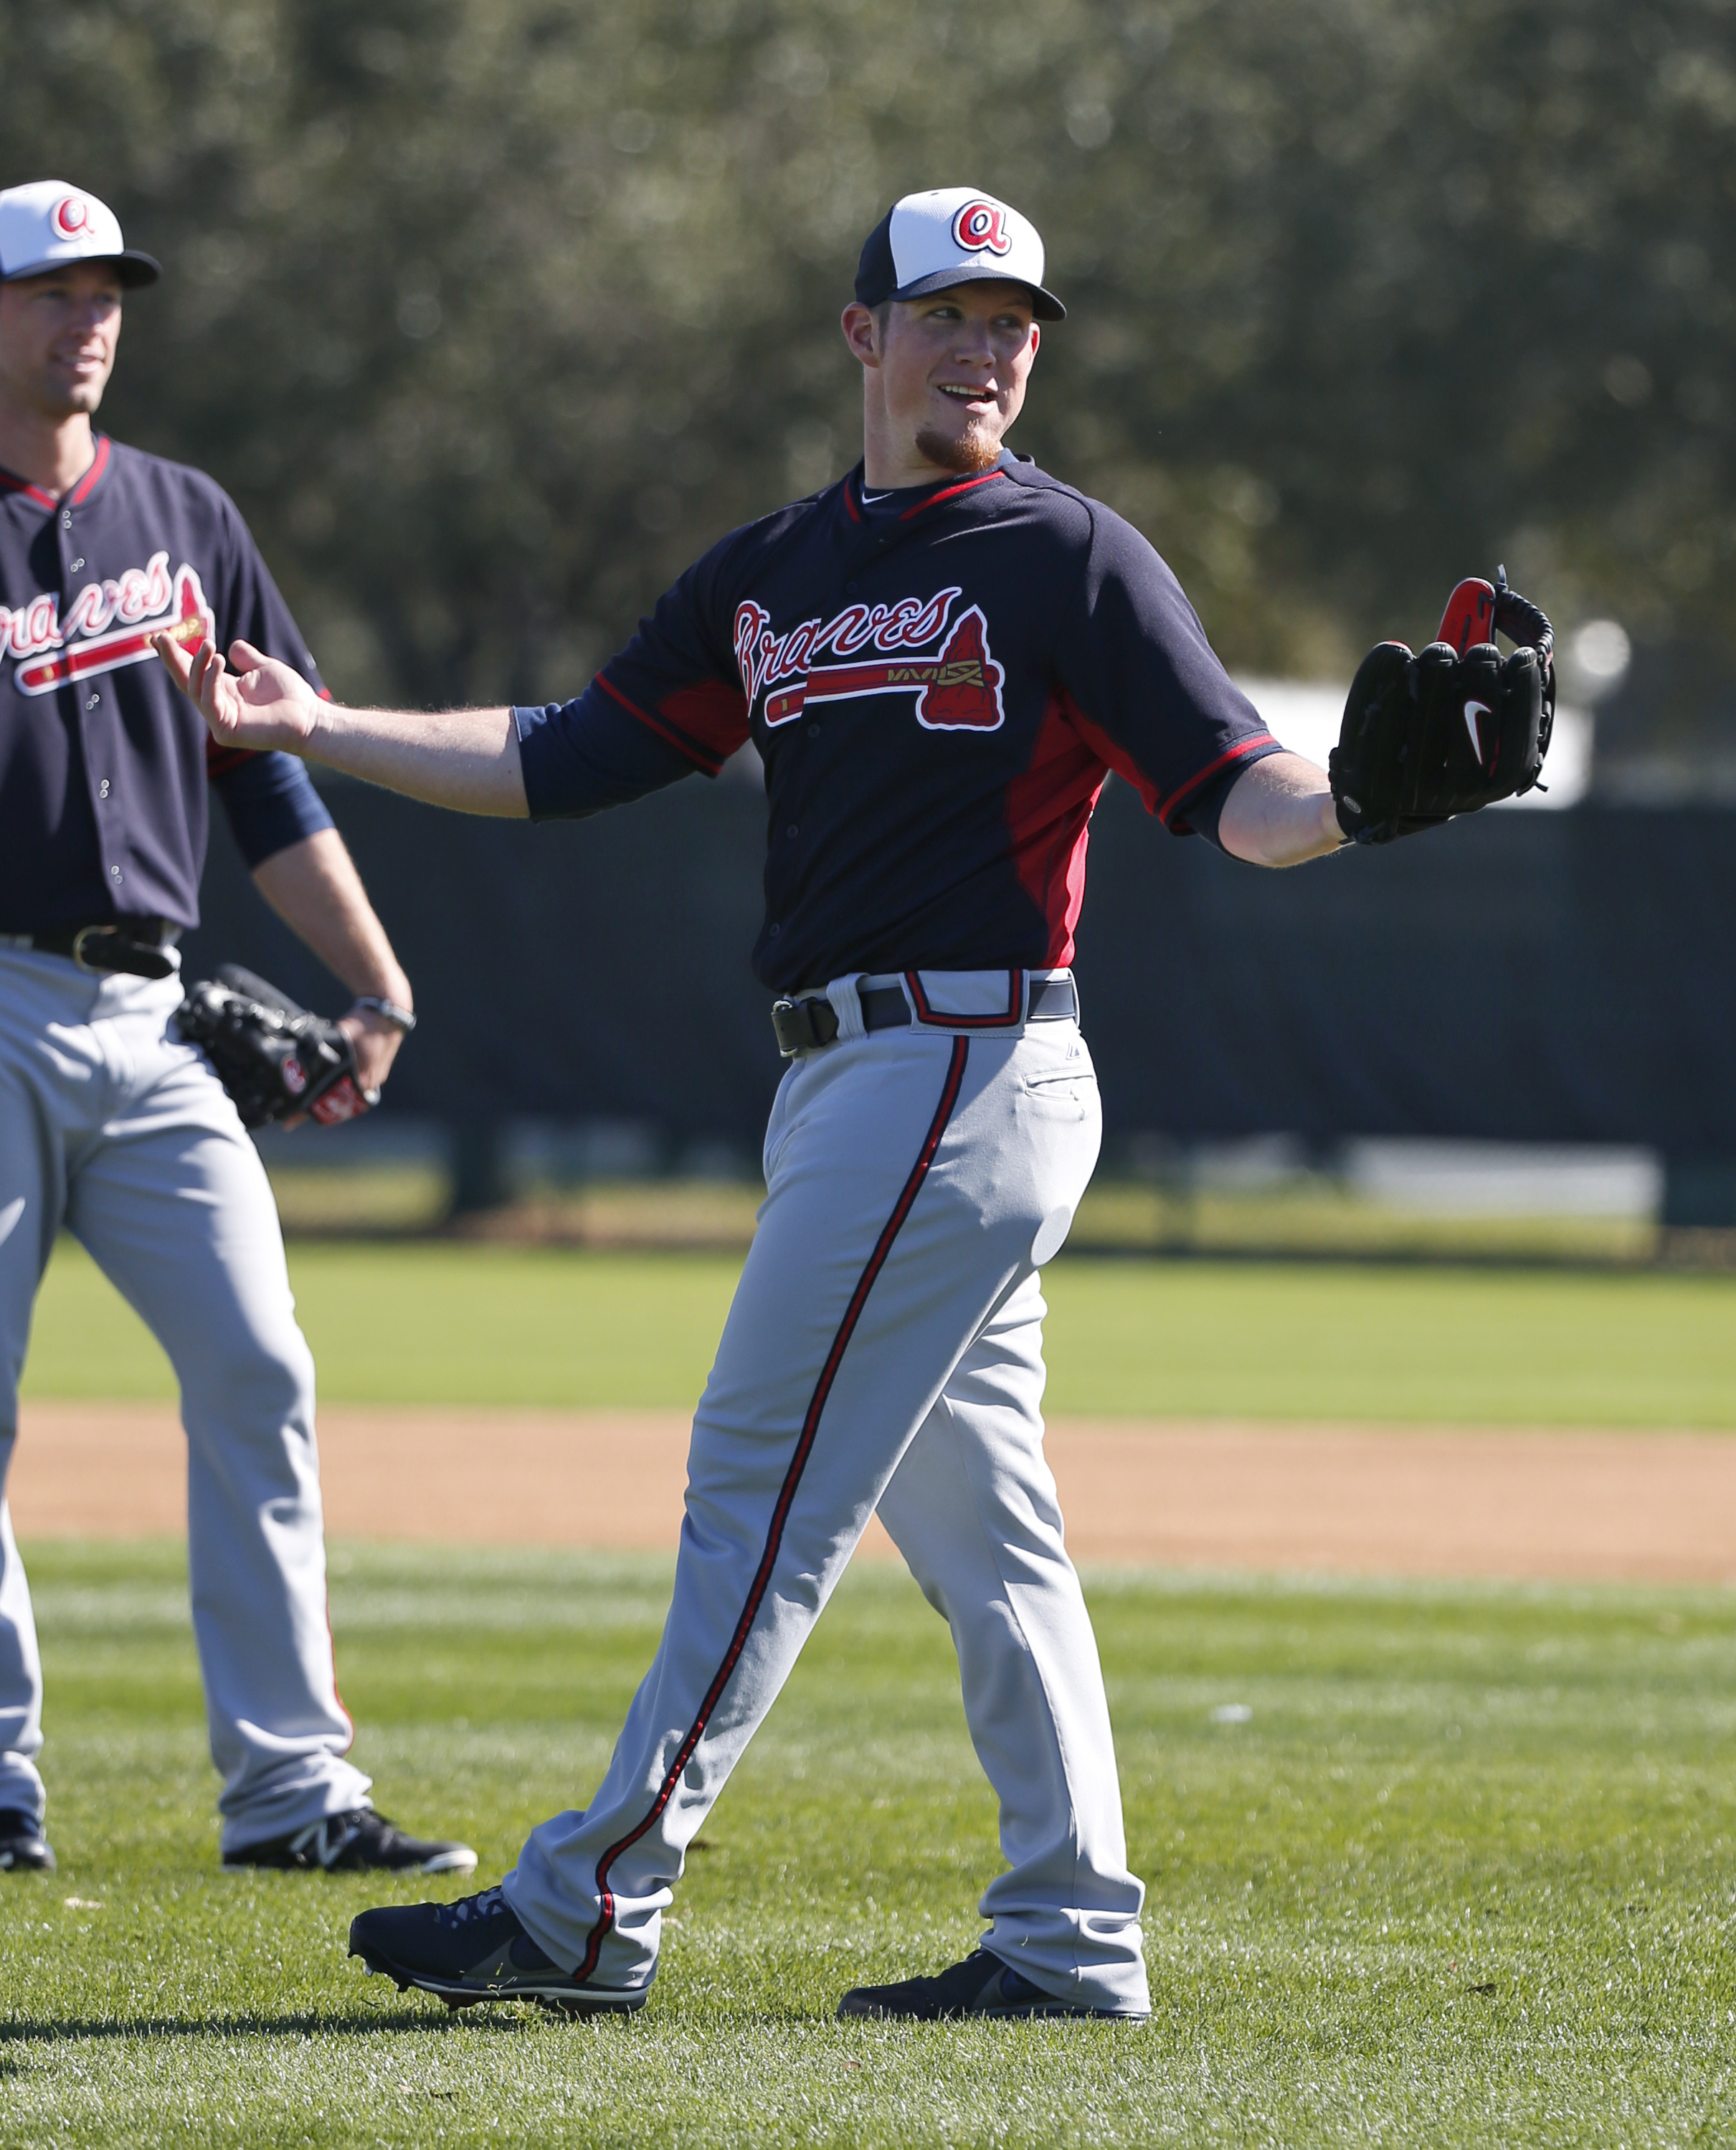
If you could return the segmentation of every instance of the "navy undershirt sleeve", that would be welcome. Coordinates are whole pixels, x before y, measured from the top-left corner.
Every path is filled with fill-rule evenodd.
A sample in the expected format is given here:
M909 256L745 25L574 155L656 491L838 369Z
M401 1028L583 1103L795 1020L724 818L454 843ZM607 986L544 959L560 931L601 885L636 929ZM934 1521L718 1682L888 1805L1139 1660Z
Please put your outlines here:
M593 684L584 694L564 704L514 708L512 714L520 746L522 771L532 820L584 818L612 806L629 803L694 773L698 765L690 755L660 735Z
M221 800L238 846L250 871L281 850L333 825L332 817L314 787L303 763L292 755L272 751L237 755L232 764L212 776L212 786Z

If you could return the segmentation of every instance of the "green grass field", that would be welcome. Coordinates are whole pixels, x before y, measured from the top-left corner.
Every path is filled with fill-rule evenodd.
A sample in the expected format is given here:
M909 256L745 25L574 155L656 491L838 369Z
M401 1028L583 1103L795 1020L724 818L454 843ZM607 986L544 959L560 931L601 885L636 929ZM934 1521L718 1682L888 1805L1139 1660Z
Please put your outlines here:
M1208 1415L1624 1426L1736 1426L1736 1274L1104 1261L1064 1257L1047 1272L1050 1410L1056 1414ZM544 1250L445 1244L371 1244L309 1242L291 1247L291 1271L326 1398L341 1401L691 1407L703 1385L740 1264L734 1255ZM172 1396L173 1380L159 1350L78 1249L63 1242L39 1300L25 1393L42 1396Z
M839 2026L831 2012L845 1984L944 1966L971 1945L976 1900L997 1866L992 1806L965 1737L948 1638L906 1578L884 1568L852 1573L704 1834L678 1903L653 2004L633 2021L573 2025L511 2009L459 2017L365 1978L343 1952L353 1911L394 1891L353 1880L221 1876L179 1547L28 1545L47 1675L53 1877L0 1876L0 2143L794 2145L1682 2145L1736 2140L1736 1593L1273 1583L1105 1573L1091 1587L1117 1722L1133 1863L1151 1886L1146 1939L1157 2009L1148 2026ZM1726 1426L1736 1423L1736 1279L1712 1275L1062 1262L1048 1271L1052 1411ZM496 1879L535 1819L588 1797L660 1626L668 1568L658 1560L356 1547L335 1552L332 1599L343 1685L382 1807L411 1827L462 1831ZM703 1382L739 1264L733 1257L305 1243L291 1249L294 1279L328 1398L686 1407ZM62 1247L40 1302L26 1387L34 1395L169 1396L173 1383L156 1348L76 1249Z
M8 2144L1212 2145L1691 2145L1736 2137L1735 1599L1721 1593L1259 1585L1105 1575L1092 1587L1123 1758L1133 1861L1148 1882L1148 1948L1157 2008L1148 2026L840 2026L830 2011L846 1983L941 1966L972 1942L975 1899L997 1866L991 1805L966 1741L946 1634L904 1578L882 1568L849 1575L791 1684L708 1824L678 1900L652 2005L633 2021L573 2025L510 2009L458 2017L364 1976L343 1955L347 1920L382 1890L356 1879L220 1876L179 1548L37 1545L32 1558L50 1698L47 1754L58 1875L0 1877L0 2142ZM462 1830L494 1879L532 1820L587 1796L658 1632L668 1571L660 1561L340 1547L331 1592L342 1678L382 1806L411 1824Z

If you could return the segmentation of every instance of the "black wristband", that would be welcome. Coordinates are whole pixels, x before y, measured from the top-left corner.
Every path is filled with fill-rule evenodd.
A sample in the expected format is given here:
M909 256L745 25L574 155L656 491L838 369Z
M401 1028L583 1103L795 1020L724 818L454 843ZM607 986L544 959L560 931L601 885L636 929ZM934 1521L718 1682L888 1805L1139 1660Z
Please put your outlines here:
M366 1010L377 1014L406 1034L416 1027L417 1019L414 1012L380 996L357 996L351 1004L354 1009Z

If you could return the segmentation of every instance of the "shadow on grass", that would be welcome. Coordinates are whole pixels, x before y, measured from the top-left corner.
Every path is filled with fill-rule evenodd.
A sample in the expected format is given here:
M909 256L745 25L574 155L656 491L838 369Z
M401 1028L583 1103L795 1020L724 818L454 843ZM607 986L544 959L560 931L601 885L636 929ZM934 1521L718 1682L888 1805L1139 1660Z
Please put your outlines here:
M538 2019L528 2016L494 2014L483 2017L466 2010L463 2014L380 2015L356 2011L327 2014L309 2011L290 2014L243 2013L205 2017L62 2018L0 2020L0 2047L12 2043L166 2037L227 2037L252 2036L302 2038L404 2033L444 2035L462 2027L465 2018L510 2032L527 2028Z
M668 2011L568 2019L558 2011L542 2011L526 2002L435 2013L377 2014L361 2012L239 2013L204 2017L0 2018L0 2076L17 2069L3 2051L7 2045L113 2040L247 2036L300 2038L411 2034L442 2036L467 2026L512 2035L548 2025L572 2029L608 2025L617 2036L643 2035L668 2020ZM785 2032L837 2025L832 2010L764 2006L744 2009L704 2008L689 2016L688 2027L744 2031Z

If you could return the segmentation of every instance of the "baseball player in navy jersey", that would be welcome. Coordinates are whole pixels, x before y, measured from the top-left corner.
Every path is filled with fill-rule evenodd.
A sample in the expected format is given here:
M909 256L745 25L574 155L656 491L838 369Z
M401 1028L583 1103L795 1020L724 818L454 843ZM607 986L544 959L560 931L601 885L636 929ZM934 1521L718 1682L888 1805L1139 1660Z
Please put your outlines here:
M335 1684L314 1425L314 1365L296 1323L270 1183L211 1066L174 1035L180 931L196 924L209 782L265 898L360 997L346 1018L364 1088L383 1083L410 1014L410 989L343 844L300 763L286 755L218 749L152 657L152 637L242 636L289 664L309 693L321 691L311 657L232 503L208 477L115 443L91 426L114 361L124 290L155 280L158 265L125 246L113 213L83 191L51 180L0 191L0 1488L15 1445L17 1392L37 1289L58 1229L73 1232L151 1328L175 1367L189 1444L189 1547L194 1617L220 1793L225 1864L471 1870L467 1846L410 1839L371 1810L369 1780L345 1758L353 1734ZM0 1504L0 1867L53 1868L43 1824L40 1663L27 1582L4 1504Z
M1042 1450L1042 1268L1062 1244L1099 1148L1099 1100L1069 967L1093 807L1113 769L1172 833L1196 832L1241 858L1278 866L1335 850L1344 840L1324 772L1281 749L1225 674L1175 579L1145 539L1109 511L1005 450L1046 323L1062 320L1034 228L1009 206L969 189L901 199L867 240L843 330L865 384L865 458L845 480L724 538L679 581L581 697L563 705L408 715L323 705L302 674L245 640L229 653L158 642L224 744L286 749L455 809L540 819L583 816L720 765L750 737L764 760L770 811L765 923L754 954L787 1062L764 1148L767 1198L694 1424L673 1602L659 1650L590 1803L542 1824L500 1885L452 1904L375 1909L354 1921L351 1946L371 1968L460 2005L524 1996L578 2013L642 2006L685 1850L775 1696L876 1509L956 1643L971 1739L998 1798L1004 1869L982 1898L982 1945L950 1971L845 1995L844 2015L1146 2015L1141 1882L1128 1870L1111 1729L1094 1640ZM647 986L647 1038L679 1038L687 1013Z

